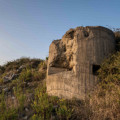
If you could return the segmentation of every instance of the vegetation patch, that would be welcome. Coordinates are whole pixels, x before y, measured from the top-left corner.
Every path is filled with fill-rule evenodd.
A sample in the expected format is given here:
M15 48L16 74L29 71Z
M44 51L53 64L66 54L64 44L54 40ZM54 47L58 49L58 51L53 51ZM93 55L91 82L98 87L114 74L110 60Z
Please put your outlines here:
M57 119L64 120L62 119L67 120L69 120L69 117L70 119L73 111L71 107L70 109L70 105L68 101L63 99L59 99L58 97L52 96L48 96L48 94L46 92L46 86L44 85L39 84L41 85L36 89L35 96L35 98L33 102L32 107L34 111L34 115L32 117L33 120L47 120L45 119L49 120L54 118Z

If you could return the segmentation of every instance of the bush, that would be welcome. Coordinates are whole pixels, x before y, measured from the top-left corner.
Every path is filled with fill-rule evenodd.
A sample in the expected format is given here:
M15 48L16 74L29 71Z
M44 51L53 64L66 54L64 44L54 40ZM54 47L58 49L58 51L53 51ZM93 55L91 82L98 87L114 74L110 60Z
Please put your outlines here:
M35 94L35 98L33 102L32 107L34 111L35 114L32 117L33 120L46 120L46 119L48 120L52 118L53 116L57 118L56 119L64 120L68 120L71 116L72 112L72 110L69 106L68 101L63 99L58 99L57 97L53 96L48 96L47 92L46 94L46 89L45 85L43 85L41 84L36 90Z
M46 76L46 72L39 72L37 71L33 73L33 81L39 81L45 78Z
M57 110L56 108L56 112L59 119L62 120L64 119L69 120L71 118L73 111L72 107L71 109L70 106L68 105L71 105L67 103L69 103L67 100L61 99L57 102L60 102L58 104L59 106Z
M16 120L18 116L17 114L17 110L13 107L9 108L10 107L7 107L5 100L6 102L5 97L3 92L1 95L0 93L0 120Z
M17 70L20 66L25 65L26 66L30 66L32 68L37 68L38 66L43 60L39 59L35 59L25 58L24 57L22 58L8 62L6 62L8 63L3 66L0 66L0 71L3 72L7 72L13 70Z
M37 112L37 114L33 116L33 118L38 117L44 120L45 119L50 119L53 107L53 104L49 102L50 100L49 96L46 94L46 89L44 85L44 87L40 86L42 88L38 88L36 91L35 95L35 99L32 106L35 112L36 114Z
M47 63L46 65L45 61L41 62L39 65L39 69L47 69Z
M100 84L104 86L105 85L110 85L111 82L116 84L119 85L120 85L120 52L116 52L118 53L112 55L107 59L105 60L101 66L101 69L99 71L99 77L101 81Z
M20 75L18 79L23 82L25 82L38 81L44 79L46 76L46 71L38 71L34 69L30 68L27 68L23 70Z
M26 97L23 90L22 89L18 84L17 86L14 90L14 94L17 100L18 104L17 103L18 106L17 107L20 113L22 111L25 105L26 101Z
M22 81L23 82L28 82L32 81L32 77L33 75L32 70L28 69L24 69L21 73L18 79Z

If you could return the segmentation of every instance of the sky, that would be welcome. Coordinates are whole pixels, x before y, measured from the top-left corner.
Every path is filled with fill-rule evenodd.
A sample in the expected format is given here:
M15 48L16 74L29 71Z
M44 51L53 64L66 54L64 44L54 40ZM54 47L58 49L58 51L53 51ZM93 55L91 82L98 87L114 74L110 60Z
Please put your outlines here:
M74 28L78 26L103 26L113 28L120 28L120 0L0 0L0 65L4 65L7 61L11 61L22 57L39 58L44 59L49 55L49 46L53 40L60 39L61 39L65 32L71 28Z

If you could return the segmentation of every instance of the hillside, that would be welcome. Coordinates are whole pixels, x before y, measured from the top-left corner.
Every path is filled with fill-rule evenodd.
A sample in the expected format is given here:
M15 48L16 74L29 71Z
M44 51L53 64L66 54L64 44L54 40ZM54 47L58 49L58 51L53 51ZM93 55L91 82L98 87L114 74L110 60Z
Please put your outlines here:
M12 62L8 62L6 65L2 66L1 65L0 72L1 76L0 77L0 119L15 119L19 118L20 119L28 119L28 117L32 115L33 111L32 109L31 111L31 103L33 99L35 90L41 81L42 79L42 82L45 77L46 71L46 65L45 61L38 59L21 58Z
M119 30L115 31L116 41L116 52L103 62L98 72L98 76L101 80L100 82L93 92L89 96L85 101L83 99L82 101L74 99L70 100L60 99L59 98L54 96L52 97L48 96L46 92L45 80L46 76L47 64L47 60L35 59L23 58L12 61L2 66L0 66L0 120L119 120L120 118L120 112L119 114L120 108L120 51L119 53L120 47L120 34Z

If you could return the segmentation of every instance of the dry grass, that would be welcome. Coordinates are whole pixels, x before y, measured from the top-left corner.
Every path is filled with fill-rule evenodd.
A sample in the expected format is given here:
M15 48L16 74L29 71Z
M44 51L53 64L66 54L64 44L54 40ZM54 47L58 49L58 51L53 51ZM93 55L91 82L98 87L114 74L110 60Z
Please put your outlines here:
M90 99L90 104L92 112L92 116L89 118L92 120L119 120L120 118L120 86L114 85L108 90L104 90L100 87L97 88L95 92L94 90L94 92Z

